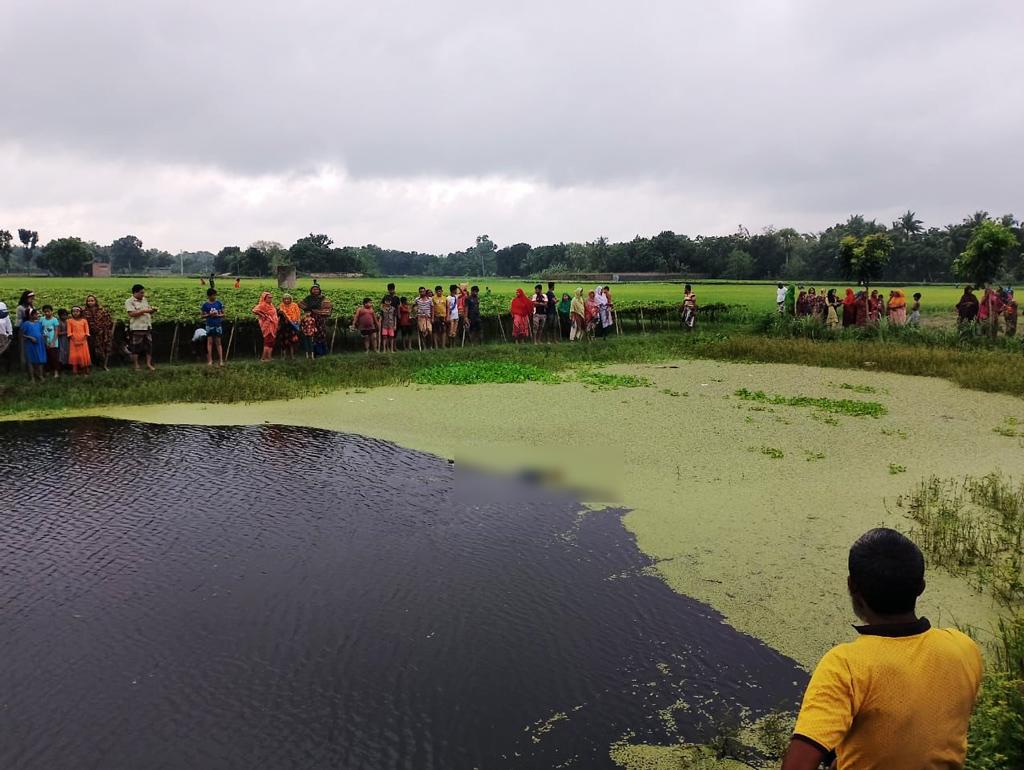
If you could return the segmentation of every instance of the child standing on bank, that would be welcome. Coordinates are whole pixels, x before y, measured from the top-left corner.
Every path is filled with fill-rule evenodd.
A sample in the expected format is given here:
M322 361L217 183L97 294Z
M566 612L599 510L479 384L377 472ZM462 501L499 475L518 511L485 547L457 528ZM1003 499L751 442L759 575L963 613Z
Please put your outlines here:
M370 297L365 297L362 304L353 315L352 328L359 331L363 338L365 352L369 353L371 347L374 343L375 338L378 328L378 318L372 307L372 301Z
M37 378L42 381L44 374L44 368L47 358L43 329L39 321L39 315L35 308L28 306L24 312L23 319L19 327L24 355L30 380L34 382Z
M311 312L305 311L302 315L300 323L301 339L300 338L301 346L307 360L314 360L315 356L314 341L317 331L317 323Z
M47 371L52 373L55 379L59 377L60 367L60 357L58 333L61 322L54 316L52 305L44 305L42 309L44 317L40 321L45 342L47 358Z
M909 325L914 326L920 326L920 315L922 293L918 292L913 294L913 301L910 314L908 321Z
M69 314L66 309L61 308L57 311L58 323L58 337L59 363L62 370L66 370L69 366L70 348L70 343L67 331L67 322L69 318Z
M397 323L397 308L393 307L390 296L384 296L380 314L380 350L388 352L395 352L395 339Z
M201 315L205 322L208 367L213 365L213 351L217 351L219 366L224 366L224 358L222 342L223 332L224 304L217 298L217 291L211 287L207 292L207 301L201 305Z
M411 350L412 335L413 335L411 311L407 297L401 296L398 308L398 326L405 350Z
M70 345L69 360L74 375L78 375L81 369L87 377L90 373L91 365L91 356L88 343L90 335L90 331L88 321L82 317L82 311L81 307L76 306L72 308L71 315L67 322L68 337Z

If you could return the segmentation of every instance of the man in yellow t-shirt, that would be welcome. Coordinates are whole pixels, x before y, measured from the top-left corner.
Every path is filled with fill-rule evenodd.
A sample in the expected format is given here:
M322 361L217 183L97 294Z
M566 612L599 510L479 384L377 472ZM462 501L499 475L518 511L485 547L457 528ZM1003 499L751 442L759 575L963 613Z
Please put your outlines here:
M978 647L968 636L954 629L936 629L915 613L916 599L925 590L923 554L913 542L894 529L878 528L865 533L850 549L848 587L856 615L867 624L855 628L859 635L855 641L836 646L821 659L805 692L794 735L782 766L783 770L813 770L835 758L835 770L951 770L964 766L968 723L980 683L982 663Z

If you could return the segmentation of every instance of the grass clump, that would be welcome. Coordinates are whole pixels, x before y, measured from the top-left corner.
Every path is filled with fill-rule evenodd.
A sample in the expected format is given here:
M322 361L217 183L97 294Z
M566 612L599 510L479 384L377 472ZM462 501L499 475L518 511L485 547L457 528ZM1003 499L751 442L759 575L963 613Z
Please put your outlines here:
M860 401L841 399L818 398L803 396L788 396L767 394L762 391L753 391L743 388L736 391L735 395L742 399L770 404L803 407L812 407L833 414L843 414L851 416L862 416L879 417L887 413L886 407L878 402Z
M774 447L763 446L759 449L761 453L773 459L783 459L785 455L782 450Z
M1001 424L993 428L993 432L1003 436L1011 438L1020 437L1024 437L1024 421L1014 417L1006 417Z
M576 374L576 379L588 387L590 391L607 390L613 390L622 388L648 387L652 383L648 378L631 375L624 375L593 371L583 371Z
M895 475L907 472L906 466L900 464L894 463L889 463L888 470L891 475Z
M1007 770L1024 767L1024 482L1015 482L995 472L983 477L946 480L933 477L921 483L908 495L898 499L897 504L915 524L909 533L935 564L964 577L978 589L990 593L1008 612L1001 618L988 645L991 655L970 724L965 770Z
M962 479L944 480L933 477L919 484L910 494L897 499L897 505L915 524L910 534L935 564L966 578L978 589L990 591L999 601L1009 606L1024 606L1024 483L1015 484L1000 474L994 473L980 478L968 477Z
M512 362L474 361L448 362L421 368L413 372L411 380L418 384L441 385L466 385L492 383L557 382L555 375L551 372L534 365Z

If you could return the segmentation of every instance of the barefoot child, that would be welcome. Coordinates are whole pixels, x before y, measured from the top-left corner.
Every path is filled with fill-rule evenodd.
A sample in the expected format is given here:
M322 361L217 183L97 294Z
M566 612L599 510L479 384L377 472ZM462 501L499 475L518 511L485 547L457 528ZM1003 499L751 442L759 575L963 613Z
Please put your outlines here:
M222 343L223 331L224 305L217 297L217 292L213 287L206 291L207 301L201 305L201 315L205 322L207 354L207 366L213 366L213 351L217 352L219 366L224 366L224 356Z
M397 323L397 308L393 306L390 296L384 296L380 314L380 348L382 351L395 352L395 339Z
M19 327L26 365L30 379L34 382L37 378L42 381L44 374L44 368L47 358L43 329L39 321L39 312L30 306L25 311L22 322Z
M78 375L81 369L87 377L91 368L91 357L88 344L90 333L88 321L83 318L81 306L72 307L71 316L67 322L68 337L70 345L69 360L74 375Z
M52 373L55 379L59 377L60 367L59 333L60 321L54 316L52 306L47 304L42 307L43 317L40 321L46 346L47 360L47 371Z
M317 333L317 322L310 311L305 311L302 315L300 323L301 337L301 345L307 360L314 360L315 356L314 344L314 340Z
M401 296L398 308L398 327L405 350L411 350L412 337L413 333L411 311L407 297Z
M378 329L378 318L372 307L372 301L370 297L365 297L362 304L353 315L352 328L359 331L363 338L365 352L369 352L374 342L374 339Z

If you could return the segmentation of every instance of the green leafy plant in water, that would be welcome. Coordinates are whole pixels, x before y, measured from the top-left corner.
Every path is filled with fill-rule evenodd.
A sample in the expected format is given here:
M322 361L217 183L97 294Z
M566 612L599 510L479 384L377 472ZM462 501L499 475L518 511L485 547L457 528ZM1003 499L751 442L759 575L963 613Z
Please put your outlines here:
M783 459L785 455L781 449L767 446L763 446L759 449L761 453L773 459Z
M1001 424L993 428L993 432L1006 437L1013 438L1020 436L1024 436L1024 420L1020 420L1014 417L1006 417Z
M648 378L632 375L624 375L588 370L577 373L576 379L593 391L602 390L612 390L622 388L649 387L651 382Z
M890 475L894 475L907 472L906 466L900 464L894 463L890 463L888 467Z
M512 362L480 361L467 361L465 362L450 362L421 368L412 373L412 381L419 384L442 385L463 385L488 383L557 382L557 377L551 372L536 366Z
M812 452L808 450L804 450L804 455L807 462L812 462L824 460L826 456L824 452Z
M774 394L768 394L762 391L752 391L745 388L736 391L735 395L744 400L779 405L816 408L828 413L855 416L881 417L887 413L886 407L878 402L808 397L804 396L786 396Z

